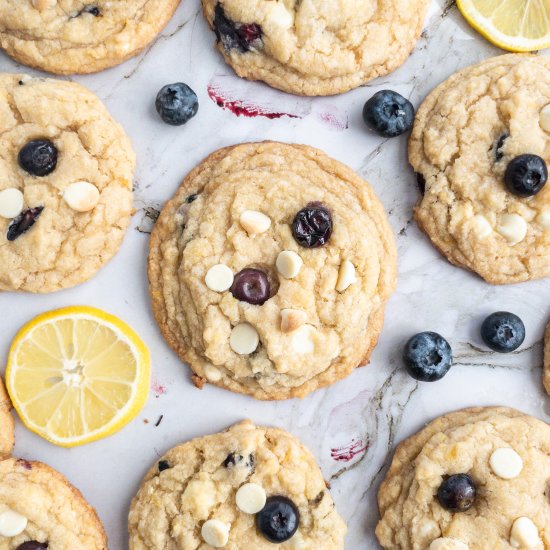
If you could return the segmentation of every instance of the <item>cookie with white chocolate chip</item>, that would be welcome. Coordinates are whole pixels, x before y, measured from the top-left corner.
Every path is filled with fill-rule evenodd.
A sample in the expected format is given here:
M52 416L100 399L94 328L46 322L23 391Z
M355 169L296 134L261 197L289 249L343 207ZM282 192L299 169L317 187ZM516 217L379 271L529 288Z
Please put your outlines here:
M510 54L489 59L460 71L436 88L427 98L418 111L409 144L409 158L424 194L415 208L415 217L421 229L426 232L434 244L452 263L472 270L489 282L495 284L513 283L550 276L550 185L545 185L550 152L547 145L550 137L550 59L534 55Z
M51 292L76 285L92 277L117 251L124 237L132 212L132 185L135 157L131 144L122 127L113 120L100 100L92 93L76 83L8 74L0 74L0 169L2 176L0 183L0 290L18 290L32 292Z
M304 396L315 389L334 383L368 360L382 327L384 304L393 290L396 278L396 252L392 233L383 208L370 186L350 169L311 147L270 142L244 144L216 151L189 174L173 199L164 206L150 239L149 278L154 313L166 340L202 381L262 399L283 399Z
M102 525L95 511L85 500L81 493L63 476L43 463L12 458L0 462L0 549L5 550L75 549L88 550L107 550L107 538Z
M535 550L550 548L550 508L548 504L548 481L550 477L550 427L547 423L510 408L488 407L461 410L438 418L398 446L389 470L378 494L381 519L375 531L382 547L388 550L489 550L520 548Z
M256 426L249 421L243 421L223 432L195 439L170 450L148 471L131 505L129 515L130 550L158 550L177 547L186 549L213 548L268 550L276 546L282 550L311 549L343 550L346 525L339 515L314 457L296 438L283 430Z
M12 57L19 62L32 67L58 74L92 73L114 66L137 54L154 40L170 19L181 0L94 0L86 3L81 0L3 0L0 4L0 46Z
M2 379L0 377L0 460L10 455L12 451L14 443L14 423L11 411L12 405L6 390Z

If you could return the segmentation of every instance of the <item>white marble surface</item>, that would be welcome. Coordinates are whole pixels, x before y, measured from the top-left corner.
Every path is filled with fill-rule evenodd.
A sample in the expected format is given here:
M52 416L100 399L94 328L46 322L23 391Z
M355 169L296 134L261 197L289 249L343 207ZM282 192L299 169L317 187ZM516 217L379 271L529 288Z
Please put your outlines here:
M98 93L131 136L138 155L136 186L136 216L120 253L94 279L77 288L52 295L0 294L0 356L5 363L9 344L19 326L40 312L65 305L86 304L102 307L131 323L151 348L154 365L152 391L146 407L134 422L107 440L70 450L53 447L17 424L16 456L44 460L67 475L96 507L108 531L111 550L127 548L126 519L129 502L142 476L159 454L185 439L220 430L243 417L284 427L300 437L314 452L331 486L338 508L349 524L347 549L377 549L373 531L378 515L374 497L393 445L439 414L466 406L498 404L514 406L548 421L550 401L541 390L541 336L550 311L550 280L496 288L444 261L411 221L411 209L417 197L416 181L406 160L406 139L383 140L366 132L361 119L362 104L377 90L391 86L418 104L431 88L459 68L501 52L484 41L465 24L452 1L435 0L420 43L407 63L393 74L339 97L310 99L298 98L273 91L261 84L239 81L212 47L214 37L205 24L197 0L185 0L156 43L141 56L102 74L74 78ZM349 165L370 181L387 208L399 248L399 286L388 304L385 328L370 365L353 373L348 379L299 401L265 403L208 386L201 392L190 383L189 371L182 365L161 338L150 310L145 271L148 243L143 208L159 206L175 192L181 179L200 159L223 145L262 139L302 142L319 147ZM402 372L400 355L403 343L412 333L431 329L446 335L454 348L456 364L445 379L436 384L418 384ZM484 352L477 329L485 314L502 308L514 311L525 320L528 335L521 350L508 356ZM200 98L200 112L188 125L176 129L163 124L154 111L153 100L161 85L182 80L194 88ZM299 118L243 118L219 107L207 95L208 84L256 105L296 114ZM357 450L368 447L349 462L336 460L330 450L351 445ZM30 72L0 54L0 70ZM160 415L165 415L159 427L154 426Z

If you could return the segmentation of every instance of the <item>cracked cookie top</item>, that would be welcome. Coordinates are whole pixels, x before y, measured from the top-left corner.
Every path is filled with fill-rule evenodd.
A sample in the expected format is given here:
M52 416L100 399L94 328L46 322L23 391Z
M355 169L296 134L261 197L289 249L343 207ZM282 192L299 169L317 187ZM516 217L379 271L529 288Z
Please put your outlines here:
M262 80L274 87L289 92L308 96L338 94L356 87L372 79L390 72L403 63L410 53L421 31L430 0L344 0L336 3L326 0L202 0L206 18L217 35L218 47L226 60L240 76L253 80Z
M367 361L381 331L384 306L396 283L396 252L393 237L383 207L368 184L348 168L315 149L305 146L269 142L244 144L216 151L187 176L174 198L165 205L150 237L149 280L154 312L166 340L196 374L196 384L207 382L262 399L281 399L299 397L348 375L353 369Z
M5 550L21 550L46 548L64 550L74 549L89 550L107 550L107 539L102 525L95 511L85 500L79 491L62 475L43 463L12 458L0 462L0 549ZM32 541L34 545L26 544Z
M550 59L539 56L512 54L493 58L459 72L435 89L424 102L418 111L409 146L409 159L426 191L415 209L416 220L434 243L452 263L472 270L489 282L497 284L512 283L550 276L550 185L543 186L547 176L545 163L550 162Z
M438 418L422 430L399 445L378 496L381 519L375 532L384 549L474 550L528 548L539 550L550 547L550 509L548 502L550 471L550 425L513 409L499 407L488 407L461 410Z
M193 440L170 450L150 469L131 505L129 516L130 549L162 549L176 547L191 550L216 546L216 539L228 549L247 548L261 550L275 548L257 524L257 514L266 515L266 509L274 499L292 507L295 513L289 518L283 506L280 524L284 524L286 520L295 518L295 533L276 546L282 550L298 549L311 550L322 548L333 550L343 549L346 526L336 510L333 501L314 457L295 437L280 429L257 427L249 421L244 421L223 432Z
M0 460L10 455L14 445L14 422L11 412L12 405L6 390L2 379L0 377Z
M123 239L132 211L132 185L135 157L129 140L121 127L111 117L99 99L80 85L69 82L4 74L0 78L0 167L2 174L0 185L0 290L20 290L32 292L49 292L73 286L90 278L116 253Z
M179 0L92 0L88 2L80 0L5 0L0 3L0 46L12 57L23 64L57 74L92 73L114 66L135 55L151 42L167 23L179 4Z

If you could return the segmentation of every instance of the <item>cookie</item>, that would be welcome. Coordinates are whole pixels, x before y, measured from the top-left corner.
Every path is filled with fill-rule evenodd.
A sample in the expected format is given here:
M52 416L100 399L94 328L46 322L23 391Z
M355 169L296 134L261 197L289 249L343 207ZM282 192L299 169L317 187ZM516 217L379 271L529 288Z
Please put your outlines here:
M337 381L368 360L382 327L384 306L396 282L396 252L393 236L384 211L369 185L350 169L311 147L270 142L244 144L216 151L189 174L172 200L165 205L150 237L149 278L154 313L165 338L181 359L191 365L197 386L207 382L261 399L283 399L300 396Z
M309 96L332 95L344 92L390 72L400 66L410 54L421 32L430 0L384 0L377 2L356 3L351 0L343 0L337 4L324 0L301 1L297 0L202 0L205 17L217 36L217 46L227 62L239 76L252 80L262 80L271 86L290 93Z
M63 476L43 463L12 458L0 462L0 549L5 550L38 550L42 548L58 549L107 550L107 539L102 525L95 511L84 499L80 492ZM35 545L26 544L34 541Z
M10 455L14 445L14 423L11 411L11 403L3 382L0 377L0 460Z
M550 425L516 410L500 407L462 409L439 418L399 445L378 496L381 519L375 531L382 547L387 550L490 550L520 548L542 550L550 547L550 508L548 504L548 481L550 477Z
M544 339L544 354L543 377L543 383L547 393L550 395L550 321L546 328Z
M130 550L177 548L192 549L221 547L231 550L251 548L258 550L274 548L276 542L281 550L314 549L343 550L346 525L335 509L333 501L313 456L295 437L280 429L257 427L248 420L233 426L225 432L198 438L170 450L150 469L131 505L129 515ZM279 530L270 521L271 513L279 517Z
M0 46L17 61L26 65L49 72L59 74L93 73L116 65L137 54L154 40L170 19L179 4L179 0L98 0L88 3L77 0L6 0L0 3Z
M120 125L113 120L100 100L89 91L76 83L0 73L0 170L2 177L0 184L0 290L16 290L45 293L73 286L89 279L115 254L121 244L132 213L132 186L135 158L130 142Z
M495 284L513 283L550 276L550 184L539 190L516 187L518 170L524 174L531 169L522 155L537 155L539 165L550 161L550 151L547 146L550 135L550 59L531 55L512 54L492 58L458 72L434 90L419 108L409 145L409 159L425 192L415 208L415 219L434 244L452 263L472 270L489 282ZM544 180L539 173L533 179Z

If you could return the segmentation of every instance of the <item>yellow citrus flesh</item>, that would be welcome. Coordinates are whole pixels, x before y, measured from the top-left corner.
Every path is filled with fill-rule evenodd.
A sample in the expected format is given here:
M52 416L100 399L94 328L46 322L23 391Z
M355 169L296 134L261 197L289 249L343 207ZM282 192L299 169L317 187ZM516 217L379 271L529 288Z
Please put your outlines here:
M148 349L133 329L116 317L96 308L76 306L44 313L31 321L20 330L10 348L6 377L6 385L14 406L24 424L31 430L55 444L66 447L81 445L113 434L135 417L145 404L148 395L150 372L150 358Z
M550 0L457 0L457 4L462 14L472 27L492 43L503 49L515 52L526 52L538 50L550 47Z

